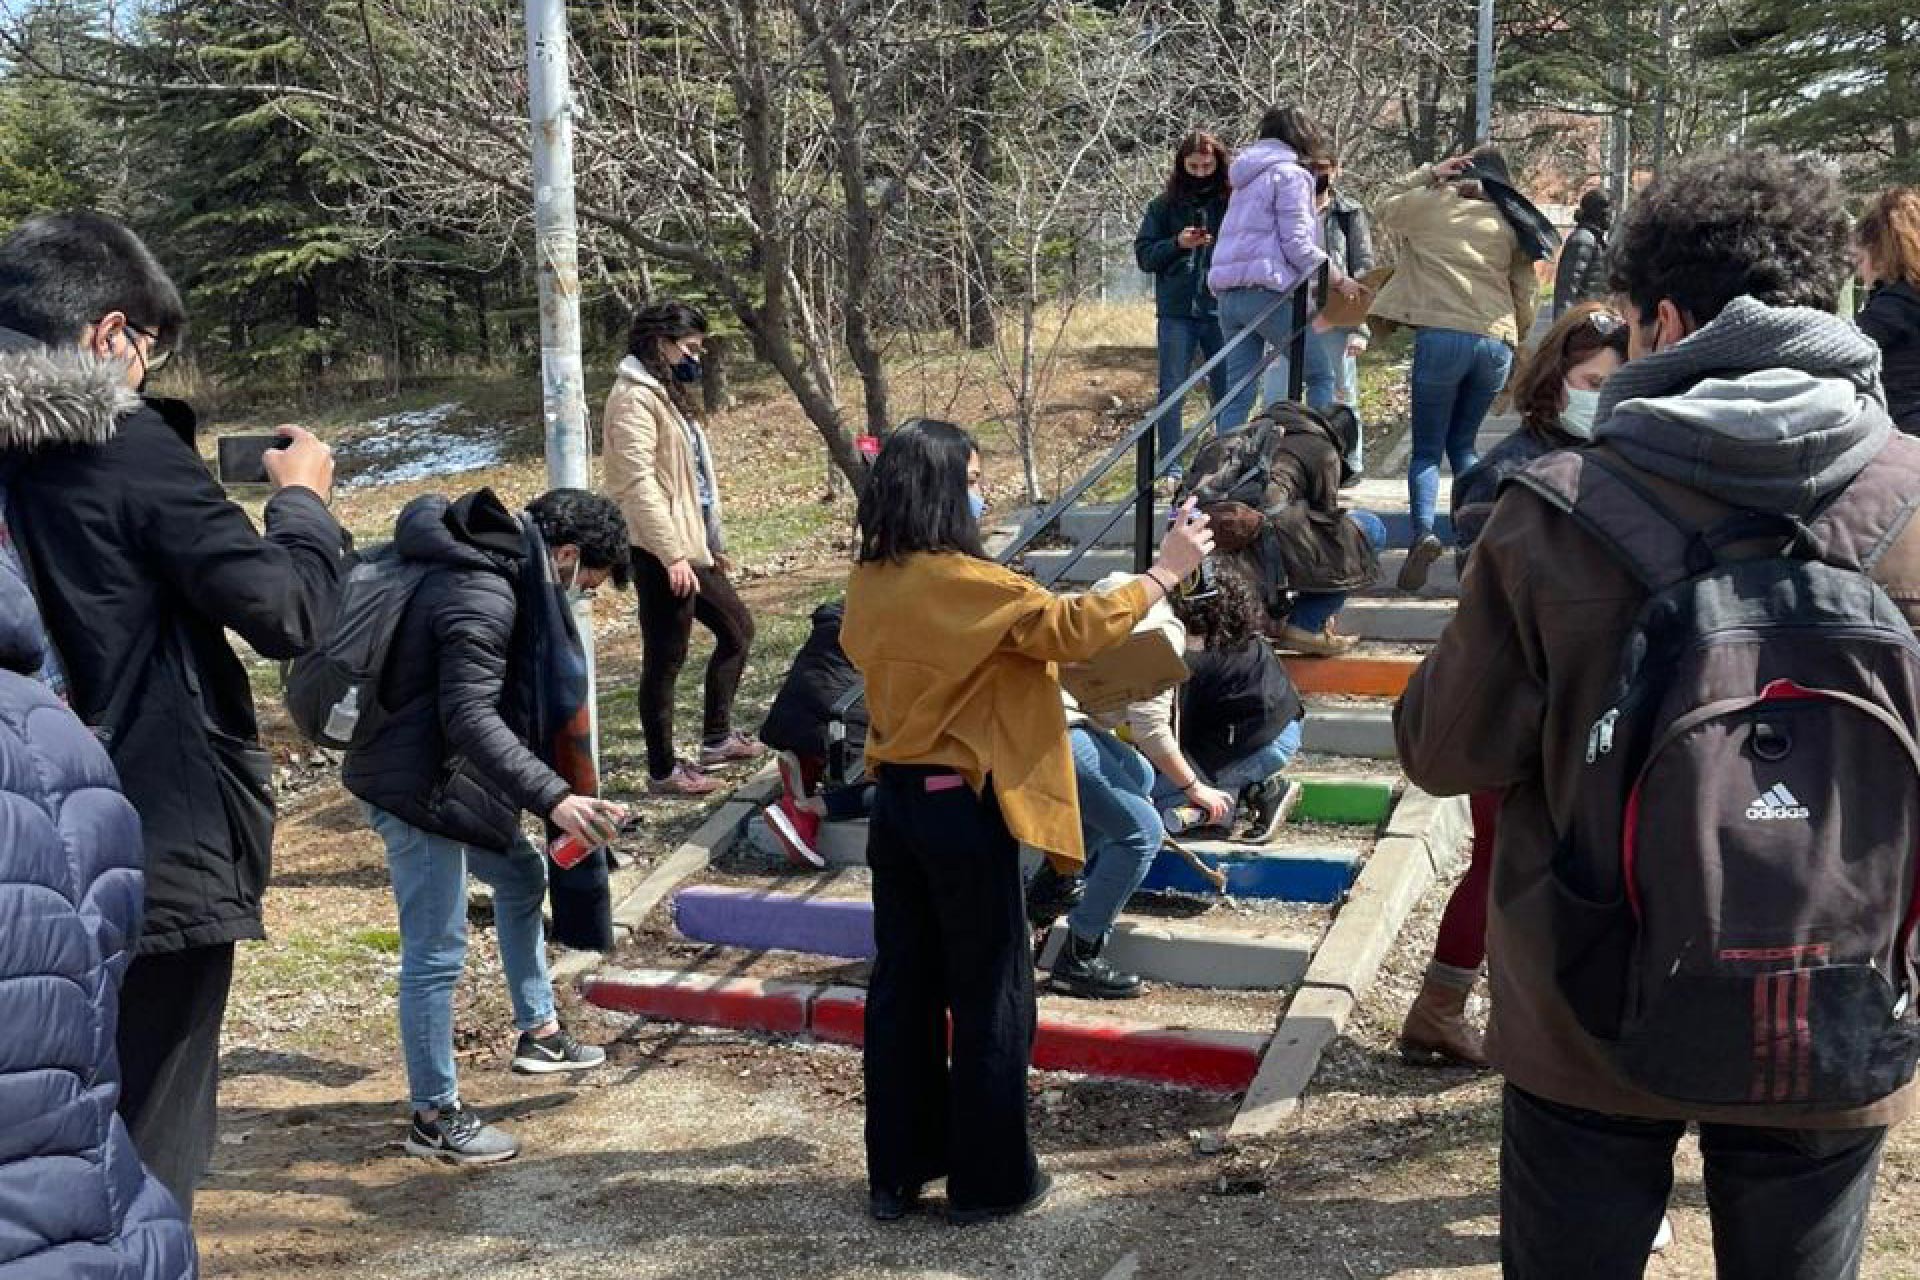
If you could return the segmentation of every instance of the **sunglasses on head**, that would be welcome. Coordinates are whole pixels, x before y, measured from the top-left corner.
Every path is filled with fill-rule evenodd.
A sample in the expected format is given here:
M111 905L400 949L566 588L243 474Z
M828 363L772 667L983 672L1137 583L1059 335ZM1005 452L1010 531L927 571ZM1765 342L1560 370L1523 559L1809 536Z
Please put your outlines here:
M1589 313L1585 323L1601 338L1608 338L1625 326L1625 322L1617 313L1602 310Z

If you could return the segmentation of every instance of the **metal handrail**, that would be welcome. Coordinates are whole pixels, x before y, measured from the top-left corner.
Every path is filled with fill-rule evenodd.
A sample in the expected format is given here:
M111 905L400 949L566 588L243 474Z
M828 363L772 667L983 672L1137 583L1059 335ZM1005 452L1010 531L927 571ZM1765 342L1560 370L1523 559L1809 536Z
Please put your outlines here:
M1119 522L1131 504L1135 517L1133 548L1135 572L1143 572L1151 563L1155 545L1153 487L1212 426L1225 406L1259 382L1278 355L1279 347L1270 348L1247 376L1237 381L1163 457L1156 454L1158 422L1171 405L1178 403L1234 349L1245 341L1264 341L1259 329L1285 305L1292 304L1293 314L1285 346L1289 356L1288 399L1299 401L1305 385L1305 345L1311 324L1310 287L1317 281L1324 297L1328 269L1324 266L1267 305L1251 325L1241 330L1172 393L1156 405L1083 476L1022 530L996 557L1003 565L1017 557L1111 471L1114 465L1131 449L1136 457L1135 485L1130 495L1117 504L1110 518L1055 568L1042 585L1052 585L1072 569Z
M1329 269L1324 265L1266 306L1252 324L1234 336L1143 418L1096 464L1019 533L995 558L1003 566L1017 557L1094 487L1131 448L1136 458L1135 488L1129 499L1135 511L1134 570L1143 573L1151 563L1155 545L1153 486L1213 424L1223 407L1260 380L1277 356L1279 348L1269 349L1248 376L1233 385L1163 458L1155 454L1158 421L1169 406L1180 401L1243 341L1265 341L1258 330L1284 305L1292 304L1293 315L1285 346L1289 354L1288 399L1300 401L1305 381L1305 345L1312 318L1309 286L1317 283L1324 298ZM844 718L864 696L864 681L857 681L829 710L830 755L844 754ZM1130 502L1124 500L1095 535L1082 543L1045 581L1050 586L1075 566L1123 516Z

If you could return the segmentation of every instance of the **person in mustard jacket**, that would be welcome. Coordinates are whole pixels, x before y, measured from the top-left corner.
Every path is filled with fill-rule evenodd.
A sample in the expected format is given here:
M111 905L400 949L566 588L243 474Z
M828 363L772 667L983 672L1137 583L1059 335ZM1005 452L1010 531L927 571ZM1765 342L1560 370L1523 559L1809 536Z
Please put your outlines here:
M1028 1135L1026 1080L1036 1023L1032 957L1023 900L1019 844L1033 845L1062 871L1086 861L1057 663L1087 660L1124 639L1152 605L1198 568L1213 543L1205 517L1183 507L1150 570L1109 591L1061 598L988 559L980 540L980 457L971 437L952 423L916 419L891 432L859 497L859 560L850 577L841 643L866 682L870 721L866 757L878 776L868 847L877 953L865 1012L866 1138L871 1214L885 1222L911 1211L927 1183L946 1177L949 1221L960 1225L1021 1212L1039 1202L1051 1184L1040 1171Z
M603 415L605 489L621 508L632 537L632 571L644 644L638 708L646 746L650 792L707 795L722 785L703 770L759 756L761 744L731 726L732 707L754 636L753 618L730 582L730 564L724 552L718 479L705 433L695 419L685 388L698 380L707 322L698 308L668 300L641 308L631 324L627 356L621 363ZM706 671L703 734L697 765L676 756L673 729L675 688L696 619L714 635L715 646Z

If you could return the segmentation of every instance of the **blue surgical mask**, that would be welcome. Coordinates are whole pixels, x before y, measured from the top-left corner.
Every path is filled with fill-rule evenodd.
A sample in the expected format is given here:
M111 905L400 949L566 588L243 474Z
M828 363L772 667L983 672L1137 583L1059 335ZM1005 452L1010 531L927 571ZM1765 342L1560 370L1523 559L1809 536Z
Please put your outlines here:
M671 367L675 380L682 383L698 382L702 376L702 362L698 356L686 355Z
M977 523L987 510L987 502L985 498L978 490L969 488L968 493L968 504L971 515Z
M1571 384L1563 386L1567 404L1560 413L1559 428L1568 435L1584 440L1592 440L1600 397L1600 391L1575 388Z

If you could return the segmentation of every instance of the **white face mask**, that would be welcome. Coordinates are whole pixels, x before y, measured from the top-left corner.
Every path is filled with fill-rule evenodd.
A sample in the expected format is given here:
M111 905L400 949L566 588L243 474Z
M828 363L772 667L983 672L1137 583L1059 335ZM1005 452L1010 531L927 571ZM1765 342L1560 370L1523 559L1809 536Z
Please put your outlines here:
M1567 402L1560 415L1559 424L1561 430L1567 434L1583 440L1592 440L1600 397L1599 390L1583 390L1566 383L1563 387Z

